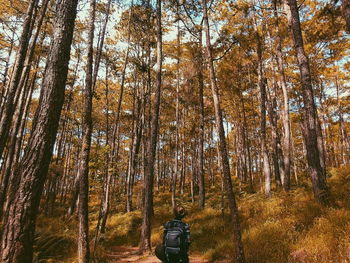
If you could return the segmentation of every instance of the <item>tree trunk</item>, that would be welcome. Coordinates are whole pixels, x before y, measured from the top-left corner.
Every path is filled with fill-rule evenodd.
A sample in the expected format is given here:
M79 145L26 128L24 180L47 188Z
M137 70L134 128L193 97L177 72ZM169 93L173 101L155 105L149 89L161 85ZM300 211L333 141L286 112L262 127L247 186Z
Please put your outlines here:
M20 126L22 122L22 118L24 111L29 100L30 102L36 78L36 73L34 77L29 85L27 84L22 90L20 96L20 105L16 110L14 116L14 124L10 132L10 137L8 145L8 151L6 160L5 165L3 170L4 172L2 178L0 189L0 219L3 211L3 205L5 201L8 187L10 179L11 171L15 168L16 145L17 141L22 138L17 137Z
M14 67L11 80L8 87L8 91L4 107L2 111L0 123L0 158L1 158L7 139L14 111L15 111L15 96L18 89L21 76L23 69L28 47L31 34L31 26L33 19L34 21L33 13L38 0L33 0L29 3L28 7L23 25L23 30L19 41L19 45L16 57L16 61Z
M204 167L204 82L203 71L202 50L203 52L202 43L202 25L198 33L199 35L198 47L197 60L197 77L199 88L199 115L200 123L199 132L198 167L198 172L199 194L199 207L204 210L205 204L205 190Z
M186 177L187 157L185 153L185 141L186 135L185 137L184 131L182 135L181 152L181 165L180 184L180 190L179 188L180 195L183 195L184 193L185 183ZM186 110L185 108L182 108L182 114L181 129L184 130L185 126Z
M51 158L59 121L60 115L64 100L64 93L70 55L70 48L72 40L77 4L77 0L62 0L58 8L56 20L54 24L54 31L52 45L48 56L46 72L43 80L39 104L33 122L33 128L22 160L14 172L18 184L14 184L10 191L10 203L3 221L4 222L2 236L0 263L15 263L32 262L32 257L36 217L38 212L39 203Z
M212 55L210 39L210 30L207 11L207 5L205 0L203 3L203 19L205 28L206 38L207 59L211 86L214 103L215 112L216 128L218 138L219 150L220 153L226 192L231 212L231 220L233 231L233 235L234 255L236 263L244 263L245 261L243 246L241 238L240 222L238 216L238 211L234 194L233 189L231 178L229 161L227 152L225 134L223 124L222 113L220 104L219 93L219 89L217 85Z
M284 60L282 50L282 41L281 34L279 28L279 20L277 10L277 5L276 0L274 0L273 3L275 23L275 26L277 30L277 41L276 56L279 74L279 83L282 89L283 97L283 107L282 112L283 132L284 130L283 137L283 169L281 170L281 174L282 184L285 191L289 191L290 187L290 170L291 148L291 140L289 120L289 102L287 86L286 78L284 70Z
M242 106L243 122L242 133L243 145L243 149L245 153L244 155L247 157L248 165L248 174L249 186L249 190L252 192L254 192L253 180L252 173L252 168L251 151L248 128L248 124L247 120L246 111L244 100L242 92L240 92L239 95Z
M96 227L95 242L94 240L95 249L99 239L103 240L105 232L106 226L109 210L110 196L112 180L112 175L109 170L110 156L108 152L105 155L105 167L103 184L100 207L97 225ZM106 129L106 148L108 145L108 130L110 129ZM113 152L112 154L112 160L113 158ZM107 77L106 79L106 84L107 82ZM107 73L107 68L106 71ZM108 123L107 126L108 128Z
M303 117L307 155L308 168L311 176L314 194L317 201L324 204L328 203L329 196L324 173L322 166L321 154L318 147L318 137L317 128L318 124L316 106L314 100L314 98L309 61L304 49L304 45L303 41L298 8L296 0L288 0L288 4L290 9L290 21L289 21L293 37L294 45L297 56L297 59L299 67L304 105L304 112Z
M136 92L134 89L133 94L132 112L131 137L129 146L128 161L127 174L126 181L125 190L126 188L125 194L126 192L126 212L131 212L132 210L132 200L131 189L133 188L132 179L132 168L133 159L134 145L136 134L136 129L135 118L136 96Z
M269 163L268 151L267 147L266 136L266 103L267 99L266 88L267 81L264 77L263 69L262 52L262 47L261 38L258 32L256 32L257 47L258 65L258 84L260 92L260 124L261 152L263 159L263 173L265 180L265 185L264 192L265 190L265 195L270 196L271 194L271 173Z
M118 160L119 156L120 141L119 137L120 131L120 116L121 108L124 92L124 87L125 81L126 71L128 64L129 55L130 47L130 23L133 6L133 2L132 0L131 5L131 6L129 10L128 33L127 48L124 61L122 72L121 81L120 92L118 100L117 109L117 114L115 123L112 136L112 159L111 161L113 164L115 160ZM117 139L117 146L115 143Z
M347 148L347 137L346 130L344 126L343 109L342 104L340 98L340 83L339 85L338 80L337 76L335 80L336 84L336 88L337 104L338 117L339 133L340 153L341 157L340 158L342 162L343 165L347 163L347 157L346 159L348 149Z
M191 157L191 174L190 187L191 199L192 205L195 201L195 148L195 144L192 144L191 147L192 156Z
M12 52L14 48L14 39L16 31L14 30L13 29L10 43L10 47L8 53L8 59L6 60L4 72L3 76L3 80L2 85L0 91L0 116L2 116L3 107L5 103L6 98L6 94L7 78L10 64Z
M133 207L132 203L134 178L136 172L138 161L138 154L140 149L142 133L142 122L141 111L142 107L141 103L141 99L137 99L136 114L136 120L134 136L135 138L133 142L131 155L130 159L130 164L129 173L128 177L130 178L127 187L128 187L127 196L127 212L128 212L132 211Z
M282 185L280 171L281 173L280 164L280 159L281 157L279 144L280 146L280 138L278 128L277 102L276 93L276 86L277 84L274 78L273 83L274 89L272 93L273 95L270 94L269 98L268 109L269 117L271 125L271 137L272 157L274 170L276 186L281 187Z
M348 0L343 0L342 3L342 14L346 23L346 30L349 34L350 32L350 1Z
M151 219L153 208L153 187L154 165L158 133L159 117L160 105L160 101L162 78L162 36L161 13L161 0L157 0L157 4L156 11L157 22L156 26L157 30L156 36L157 42L157 55L156 78L156 91L151 123L151 134L147 144L147 154L145 166L145 197L143 211L143 218L141 232L140 251L151 251Z
M78 172L79 184L79 195L78 214L79 222L78 245L78 263L88 263L90 260L89 235L88 205L89 193L89 166L92 130L92 113L93 81L93 46L94 34L95 12L96 0L90 0L90 6L89 15L90 19L88 25L88 42L86 74L84 92L84 102L82 128L83 133L82 146L79 158L81 160Z
M175 208L176 204L176 189L178 174L179 166L178 162L179 142L179 99L180 77L180 54L181 49L180 36L180 20L178 17L177 22L177 54L176 75L176 116L175 139L174 170L172 181L172 194L171 199L172 203L172 207ZM179 16L179 3L177 3L177 16Z
M92 83L93 89L95 88L99 67L101 59L102 52L104 43L105 36L106 34L106 30L109 18L110 13L110 9L112 0L108 0L108 1L105 20L103 26L101 33L101 39L99 39L98 43L98 47L97 47L95 60L93 70L93 79Z
M122 76L120 92L120 96L118 101L117 116L116 124L117 130L117 139L119 143L119 122L122 98L123 98L124 86L126 71L128 63L129 54L130 46L130 38L131 20L133 5L133 0L129 9L128 27L127 36L127 48L122 72ZM133 183L132 185L133 178L132 180L134 170L131 170L133 163L133 149L131 149L130 162L129 169L127 174L126 187L127 191L126 192L127 197L126 204L128 213L132 210L132 191ZM115 140L115 138L114 137L113 140L113 144ZM118 156L115 157L118 158Z
M110 157L110 153L107 151L105 154L105 175L103 189L103 193L101 201L99 217L100 226L98 222L96 231L97 233L95 243L96 246L98 239L99 232L102 240L103 240L105 234L106 226L110 205L110 189L112 176L109 170ZM107 150L109 147L109 113L108 115L109 109L109 101L108 97L109 93L108 76L108 66L106 61L105 81L106 89L106 108L105 112L106 118L106 131L105 146Z

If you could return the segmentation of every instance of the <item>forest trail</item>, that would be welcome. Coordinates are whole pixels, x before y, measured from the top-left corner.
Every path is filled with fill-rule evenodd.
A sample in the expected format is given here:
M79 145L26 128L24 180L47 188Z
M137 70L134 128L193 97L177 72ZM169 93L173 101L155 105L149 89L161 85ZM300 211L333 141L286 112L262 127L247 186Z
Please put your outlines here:
M109 263L126 262L133 262L154 263L158 263L162 262L158 259L157 259L155 255L151 255L147 256L143 255L136 255L135 252L136 252L138 248L136 247L116 246L109 252L107 256L108 260ZM190 256L190 263L206 263L209 261L204 260L197 256Z

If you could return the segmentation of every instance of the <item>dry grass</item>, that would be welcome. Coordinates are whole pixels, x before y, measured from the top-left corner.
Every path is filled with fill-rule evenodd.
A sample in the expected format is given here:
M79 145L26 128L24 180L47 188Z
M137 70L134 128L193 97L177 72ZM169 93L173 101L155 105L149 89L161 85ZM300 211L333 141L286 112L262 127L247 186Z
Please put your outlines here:
M243 241L247 262L256 263L288 263L341 263L350 262L350 194L350 165L337 169L332 169L329 182L335 207L323 207L314 201L311 190L307 187L298 188L287 194L277 191L271 198L267 199L262 194L247 195L239 200ZM211 226L211 222L205 225L211 229L205 233L214 233L200 238L202 244L206 244L205 257L210 260L229 259L233 257L233 249L228 222L217 219L213 220L205 210L203 215L193 227L201 227L199 221L208 221L214 222L215 227ZM219 237L214 231L223 226Z
M314 201L312 192L306 180L303 186L293 190L288 194L277 190L270 199L261 194L254 194L240 193L238 200L244 246L247 263L345 263L350 261L350 165L341 168L330 170L332 176L328 180L334 203L334 207L323 207ZM229 211L226 204L224 218L221 209L221 197L220 186L209 187L207 207L203 212L199 210L196 204L192 204L188 195L183 196L181 200L189 212L185 220L190 224L192 241L191 248L191 253L200 254L209 260L230 260L233 256L233 248L229 215ZM103 259L103 253L118 245L137 246L139 241L141 220L142 216L140 210L125 214L121 211L113 211L109 217L105 242L102 243L97 252ZM170 194L166 193L157 193L154 200L155 206L152 233L152 245L162 242L163 224L171 218ZM65 237L72 245L68 251L74 257L74 241L72 237L76 236L76 224L72 222L68 224L64 224L57 219L47 219L40 217L38 224L39 233L56 233ZM91 230L94 230L97 218L97 212L95 208L91 217ZM59 247L57 254L63 253ZM65 262L71 262L67 258ZM120 206L120 210L124 209Z
M60 262L70 263L75 262L77 248L76 245L76 226L74 222L70 221L66 222L62 217L51 218L40 216L37 221L37 228L34 246L34 252L33 261L34 263L45 262L52 263L50 262L62 263Z

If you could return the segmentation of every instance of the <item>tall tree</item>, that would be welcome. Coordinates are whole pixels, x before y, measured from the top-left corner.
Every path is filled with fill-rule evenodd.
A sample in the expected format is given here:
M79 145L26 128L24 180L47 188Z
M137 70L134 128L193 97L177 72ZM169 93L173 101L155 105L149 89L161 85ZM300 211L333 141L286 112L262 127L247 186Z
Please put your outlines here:
M17 92L19 85L23 69L28 47L32 29L31 25L35 19L34 14L35 7L37 4L38 0L31 0L29 3L25 18L23 25L22 33L19 41L19 45L16 57L14 68L11 79L9 83L7 93L6 100L4 103L4 108L2 109L0 123L0 156L1 158L7 139L8 135L11 125L13 114L15 110L15 96Z
M101 59L102 52L104 44L105 37L106 35L106 31L109 18L112 0L108 0L106 12L106 14L102 29L99 36L100 37L98 40L98 46L96 50L96 54L95 59L93 70L93 88L95 88L99 67Z
M151 251L151 219L153 207L153 188L154 166L157 142L159 126L160 98L161 93L162 77L162 35L161 12L161 0L157 0L156 9L156 26L157 56L156 63L156 85L155 98L153 108L151 123L151 133L147 143L147 156L145 159L145 172L144 176L145 186L145 192L143 208L143 217L141 230L140 251Z
M31 101L32 94L35 84L37 72L34 73L35 77L29 81L29 75L36 45L37 45L37 41L46 12L48 6L49 0L44 0L42 8L37 23L37 27L31 43L29 46L28 54L25 59L24 66L19 84L19 87L22 87L18 100L19 102L13 116L13 125L9 132L8 149L6 160L6 163L4 171L3 178L0 189L0 217L1 219L2 210L5 199L7 188L11 171L17 164L15 156L17 151L15 146L20 142L22 135L19 131L21 126L22 121L26 118L22 117L25 110L25 105ZM42 44L46 34L44 32L41 39L38 43ZM37 59L37 65L40 61L40 58ZM38 64L36 69L38 71Z
M219 94L219 88L217 84L216 77L213 60L211 43L210 40L210 31L208 15L207 6L206 0L202 1L203 11L204 19L203 17L204 24L204 28L206 36L206 51L208 66L211 87L214 104L215 116L216 130L218 138L218 153L220 154L221 166L223 174L226 193L229 203L231 214L231 222L233 230L233 239L235 262L238 263L244 263L245 261L243 246L241 238L240 222L238 216L238 211L232 185L231 175L228 155L227 151L225 134L223 124L222 110L221 110Z
M1 242L0 263L15 263L32 262L33 246L34 241L35 225L40 199L48 170L57 131L61 110L63 105L64 97L65 85L67 77L69 58L77 7L77 0L62 0L58 6L54 26L54 35L47 62L46 73L43 79L39 105L34 118L32 131L22 159L18 166L13 172L17 182L11 186L9 200L9 205L3 220L3 229Z
M90 260L89 237L88 203L89 189L89 166L91 142L92 130L92 108L93 86L93 46L94 34L95 12L96 0L90 0L89 18L90 17L88 28L88 50L87 57L86 74L84 92L84 104L83 115L82 132L83 130L82 146L80 154L80 163L78 172L79 184L79 202L78 211L79 225L78 248L78 263L88 263Z
M172 207L175 208L176 202L176 189L178 174L179 162L178 164L179 146L179 100L180 78L180 62L181 46L180 25L179 3L177 1L176 5L176 9L177 31L177 50L176 48L177 53L176 55L177 59L176 66L176 105L175 116L176 120L175 135L175 142L174 167L174 171L172 181Z
M196 57L197 59L197 77L199 88L199 104L200 126L200 131L199 129L200 135L199 140L198 163L198 167L199 201L199 205L202 210L205 206L205 190L204 167L204 112L204 86L203 67L202 54L203 56L202 37L202 24L198 32L199 37L198 44L198 52Z
M289 112L289 100L288 96L287 83L285 74L284 63L284 59L282 51L282 39L280 30L279 19L277 9L277 1L275 0L273 1L274 15L274 20L277 31L276 33L277 37L276 59L277 61L279 76L279 83L282 89L283 97L282 121L283 123L283 142L282 146L283 150L283 169L281 170L282 184L285 191L288 191L290 187L290 169L291 147L290 123Z
M322 154L318 146L319 139L317 111L314 99L314 93L312 85L310 66L308 57L304 49L304 45L301 28L298 6L296 0L288 0L288 4L290 11L290 25L294 43L294 47L296 52L300 75L304 106L303 119L303 126L307 155L308 168L311 176L314 194L317 201L324 204L328 202L329 196L323 167Z
M260 94L260 131L261 139L260 137L261 146L261 150L263 166L263 174L265 178L265 193L267 196L271 196L271 172L269 164L269 160L267 144L266 127L266 108L267 96L266 89L267 81L264 76L262 52L262 42L260 34L256 31L257 50L258 64L258 83Z
M252 1L253 6L252 11L254 27L254 34L256 42L257 48L257 66L258 86L260 94L260 141L261 147L262 165L263 175L265 179L265 195L270 196L271 194L271 171L269 163L269 157L267 144L266 123L267 89L267 80L264 73L263 49L264 45L264 41L260 28L258 27L257 14L255 8L255 0Z

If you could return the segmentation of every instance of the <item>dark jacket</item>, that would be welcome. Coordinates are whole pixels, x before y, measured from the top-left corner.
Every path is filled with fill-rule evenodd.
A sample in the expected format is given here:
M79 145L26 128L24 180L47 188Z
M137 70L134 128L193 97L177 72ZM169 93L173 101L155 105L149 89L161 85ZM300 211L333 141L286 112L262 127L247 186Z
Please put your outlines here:
M183 222L179 219L175 219L168 222L164 225L163 244L165 243L165 238L168 231L170 229L176 225L180 225L181 229L183 229L185 236L185 243L183 248L181 249L187 254L189 248L190 242L190 231L189 226L188 224Z
M189 225L183 222L179 219L175 219L173 220L168 222L164 225L163 244L159 244L156 248L155 253L156 255L162 262L167 263L189 263L188 251L190 243L190 232ZM176 224L181 227L181 228L185 234L185 240L184 245L181 249L181 254L179 258L170 258L166 255L165 250L165 240L168 230L172 228L175 224Z

